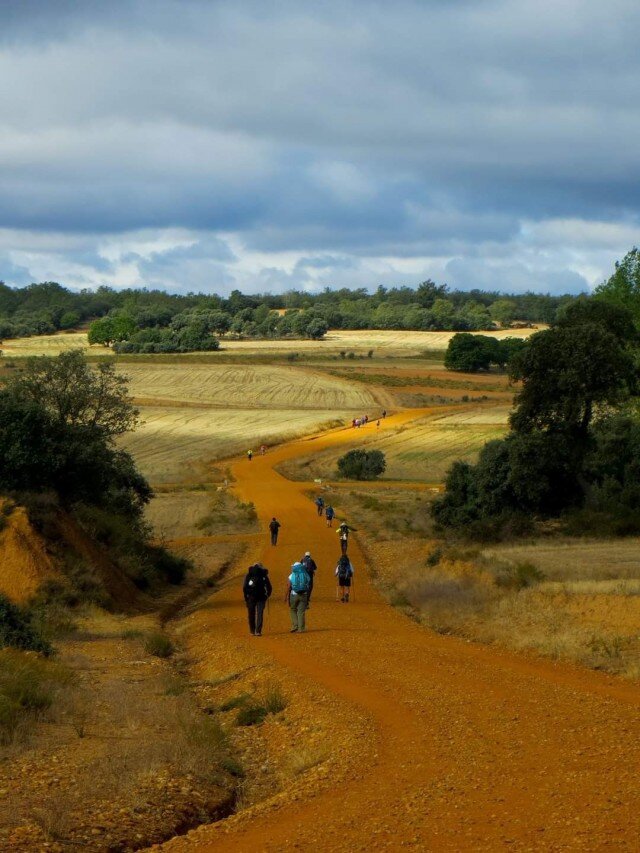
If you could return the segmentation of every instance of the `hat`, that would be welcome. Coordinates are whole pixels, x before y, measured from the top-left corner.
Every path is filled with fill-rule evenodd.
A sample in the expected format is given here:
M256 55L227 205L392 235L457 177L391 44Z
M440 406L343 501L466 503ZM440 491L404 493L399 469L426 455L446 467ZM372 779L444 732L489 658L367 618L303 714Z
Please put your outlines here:
M310 551L306 551L305 554L305 556L311 556L311 555Z

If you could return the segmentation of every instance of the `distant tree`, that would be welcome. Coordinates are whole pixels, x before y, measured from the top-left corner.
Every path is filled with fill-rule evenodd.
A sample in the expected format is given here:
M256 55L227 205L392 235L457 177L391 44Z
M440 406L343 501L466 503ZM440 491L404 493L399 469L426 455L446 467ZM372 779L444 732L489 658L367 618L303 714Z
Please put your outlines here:
M482 335L474 335L466 333L458 333L451 338L445 356L445 365L446 369L468 372L476 372L480 370L488 370L492 362L496 363L501 359L499 344L495 339Z
M81 317L78 311L71 310L63 313L60 318L59 324L59 328L65 330L77 328L81 321Z
M357 450L353 450L338 459L338 470L340 475L351 479L362 480L370 480L374 479L383 473L386 467L386 460L383 452L376 450L371 451Z
M508 326L516 319L517 309L516 303L512 300L506 299L500 299L493 302L489 308L489 312L493 320L497 321L503 326Z
M445 299L448 289L446 285L436 285L432 280L428 279L417 286L416 294L416 302L423 308L431 308L436 299Z
M115 314L95 321L90 325L88 333L88 341L90 345L96 343L109 346L113 343L128 339L136 330L136 324L132 317L126 314Z
M635 246L620 262L616 262L614 272L608 280L597 287L594 292L596 299L601 298L618 306L626 309L630 312L636 327L640 329L640 253Z
M314 340L318 340L324 337L329 327L325 320L319 317L315 317L306 325L306 336Z

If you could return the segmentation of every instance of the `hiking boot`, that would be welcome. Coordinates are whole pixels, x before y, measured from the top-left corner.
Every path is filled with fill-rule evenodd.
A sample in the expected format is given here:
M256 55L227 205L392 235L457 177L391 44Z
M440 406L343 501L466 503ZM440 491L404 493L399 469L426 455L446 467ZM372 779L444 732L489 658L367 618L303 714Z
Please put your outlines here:
M257 631L255 633L256 638L257 637L258 637L262 636L261 632Z
M298 631L298 628L292 628L290 631L290 633L294 633Z

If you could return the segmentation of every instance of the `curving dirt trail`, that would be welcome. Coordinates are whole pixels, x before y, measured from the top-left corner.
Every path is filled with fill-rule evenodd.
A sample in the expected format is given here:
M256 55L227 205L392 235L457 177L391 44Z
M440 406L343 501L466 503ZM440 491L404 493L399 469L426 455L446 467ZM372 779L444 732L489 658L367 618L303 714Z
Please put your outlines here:
M250 654L267 657L285 670L293 690L304 691L310 684L347 703L366 725L340 756L344 778L332 788L330 779L311 793L293 791L213 826L203 827L162 847L166 852L291 850L348 851L379 849L452 850L638 850L640 846L640 687L596 673L549 661L540 661L432 634L393 610L368 582L363 555L354 540L348 548L356 569L355 604L336 603L333 570L339 550L335 529L328 530L305 493L310 485L288 481L272 470L280 461L354 439L351 430L337 430L312 439L286 444L266 456L235 462L233 469L240 498L254 501L263 527L274 514L283 523L277 548L270 547L266 533L248 557L263 560L271 572L275 589L268 633L260 639L247 635L239 571L212 600L206 614L210 643L229 641L229 635ZM306 635L289 635L288 610L279 602L290 563L309 548L319 565ZM396 415L381 423L381 432L422 415L413 411ZM291 732L293 744L305 734Z

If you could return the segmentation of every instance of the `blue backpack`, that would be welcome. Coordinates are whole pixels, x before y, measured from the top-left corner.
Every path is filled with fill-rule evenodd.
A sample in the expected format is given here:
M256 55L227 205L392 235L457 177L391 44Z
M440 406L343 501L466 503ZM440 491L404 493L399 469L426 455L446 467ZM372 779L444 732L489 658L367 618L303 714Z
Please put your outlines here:
M292 590L296 593L301 593L308 592L310 585L310 579L309 575L301 564L297 564L293 569L290 579Z

